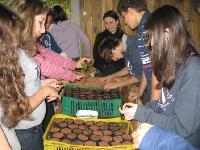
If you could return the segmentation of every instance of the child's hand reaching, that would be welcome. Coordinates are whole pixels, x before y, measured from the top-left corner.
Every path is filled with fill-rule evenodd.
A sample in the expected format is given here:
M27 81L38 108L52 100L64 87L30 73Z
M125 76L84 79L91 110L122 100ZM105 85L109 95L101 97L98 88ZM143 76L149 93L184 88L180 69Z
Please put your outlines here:
M126 103L122 106L122 110L120 107L119 110L121 113L122 114L124 114L125 118L125 119L130 120L134 119L135 114L138 106L138 104L130 103Z
M84 63L85 62L89 62L87 63L91 62L91 59L89 58L84 58L80 59L77 63L76 61L75 68L82 68Z

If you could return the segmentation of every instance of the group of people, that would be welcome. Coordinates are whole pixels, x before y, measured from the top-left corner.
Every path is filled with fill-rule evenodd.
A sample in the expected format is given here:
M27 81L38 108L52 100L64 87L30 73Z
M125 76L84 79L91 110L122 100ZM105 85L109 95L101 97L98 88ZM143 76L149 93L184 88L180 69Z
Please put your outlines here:
M125 60L126 67L119 71L102 78L102 82L105 89L109 89L126 86L127 84L141 83L138 91L134 93L129 92L129 98L130 100L141 98L143 105L131 103L125 103L120 110L127 120L136 120L143 123L133 135L136 140L139 139L139 149L200 149L200 121L199 117L200 111L200 105L199 101L200 97L199 92L200 88L199 71L200 58L197 52L191 36L187 29L185 20L181 13L175 6L165 5L158 8L151 13L147 9L147 4L145 0L120 0L118 4L118 10L127 25L138 33L137 35L133 36L124 35L121 39L114 39L111 37L105 38L99 45L98 50L101 57L107 63L124 58ZM116 84L111 81L112 78L118 77L128 75L129 79Z
M120 110L127 120L135 120L143 122L133 134L133 139L136 146L143 150L150 149L184 149L195 150L200 148L200 121L199 117L200 111L199 93L200 87L200 58L197 52L191 36L187 28L184 18L178 9L173 6L165 5L158 8L151 13L147 9L147 5L146 0L119 0L118 7L118 12L123 18L125 22L132 30L136 30L137 35L131 36L124 33L120 26L120 22L116 12L112 10L107 11L103 17L105 28L103 32L97 34L93 48L94 66L96 70L95 76L101 76L102 85L107 90L132 84L140 84L139 90L135 93L130 92L129 97L130 101L134 99L141 99L143 104L125 103ZM7 150L32 150L43 150L42 137L43 133L42 122L45 117L46 109L45 100L50 101L60 98L58 93L63 85L56 79L64 79L72 82L85 76L75 71L75 68L81 68L83 63L91 60L83 57L80 52L79 45L79 40L83 42L85 46L85 56L90 57L90 44L88 39L79 26L68 20L65 12L62 7L56 5L49 11L45 3L39 0L13 0L9 8L0 3L0 69L2 70L0 74L0 133L0 149ZM125 75L129 76L123 82L113 83L112 79L116 77L126 76Z

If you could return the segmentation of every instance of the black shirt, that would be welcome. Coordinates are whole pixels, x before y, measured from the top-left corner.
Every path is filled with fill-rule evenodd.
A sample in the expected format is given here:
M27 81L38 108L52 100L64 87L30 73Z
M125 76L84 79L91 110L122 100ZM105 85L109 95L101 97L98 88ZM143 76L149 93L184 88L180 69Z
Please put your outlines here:
M108 63L107 63L103 60L99 54L98 50L98 46L99 46L102 40L108 37L110 37L116 39L121 39L124 33L121 29L119 29L113 34L110 32L106 30L102 32L97 34L96 36L94 45L93 50L94 66L97 69L103 73L104 76L109 75L116 72L120 70L125 66L124 59L120 59L120 60L113 62L115 61Z

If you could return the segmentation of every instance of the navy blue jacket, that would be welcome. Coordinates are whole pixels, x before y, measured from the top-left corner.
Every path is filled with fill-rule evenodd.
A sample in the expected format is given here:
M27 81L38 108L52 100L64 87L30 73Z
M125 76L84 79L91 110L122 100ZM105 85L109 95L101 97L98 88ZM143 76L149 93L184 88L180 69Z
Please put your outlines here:
M40 44L44 46L44 47L49 49L55 52L56 53L60 54L62 51L63 50L59 47L51 34L52 33L47 32L46 31L40 40Z

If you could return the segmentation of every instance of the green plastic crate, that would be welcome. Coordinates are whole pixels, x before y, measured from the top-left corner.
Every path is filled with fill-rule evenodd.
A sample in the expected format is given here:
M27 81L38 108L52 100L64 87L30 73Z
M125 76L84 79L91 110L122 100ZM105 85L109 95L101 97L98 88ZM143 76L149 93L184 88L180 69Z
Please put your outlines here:
M121 116L120 112L119 111L119 107L121 106L122 100L119 90L116 90L119 92L120 98L116 99L101 100L97 100L79 99L71 97L66 96L62 96L62 109L63 113L72 116L76 116L76 112L79 110L93 110L98 111L99 115L98 117L100 118L104 118L117 117ZM81 87L73 86L66 86L65 89L66 90L70 88L79 88ZM98 88L83 88L86 89L92 89L99 90Z

